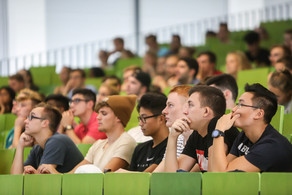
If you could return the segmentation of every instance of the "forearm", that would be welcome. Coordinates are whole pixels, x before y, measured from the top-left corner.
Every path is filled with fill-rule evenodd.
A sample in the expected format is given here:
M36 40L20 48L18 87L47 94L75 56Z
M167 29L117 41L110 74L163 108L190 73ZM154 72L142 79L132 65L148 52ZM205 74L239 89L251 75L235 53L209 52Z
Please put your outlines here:
M148 167L148 168L143 171L143 172L147 172L151 173L155 170L158 165L156 164L152 164L152 165Z
M19 145L18 144L15 155L11 169L11 174L23 174L24 170L23 163L23 153L24 147L23 147Z
M80 144L81 142L81 141L77 135L75 133L73 129L72 130L68 130L66 131L66 135L70 137L75 144Z
M22 128L18 126L14 128L14 132L13 139L12 148L16 148L18 145L19 139L21 135L22 131Z
M211 161L209 165L211 165L210 170L210 171L215 172L225 172L227 169L228 163L226 155L224 140L224 137L213 138L213 149L212 147L213 152L209 156L209 158Z
M93 164L84 159L83 161L82 161L77 165L69 172L67 173L75 173L76 169L81 166L87 164Z
M158 166L157 166L153 172L165 172L165 160L166 159L162 160Z
M178 163L176 151L177 147L177 137L175 137L169 136L166 151L165 162L165 166L164 171L167 172L176 172L176 171L178 168Z

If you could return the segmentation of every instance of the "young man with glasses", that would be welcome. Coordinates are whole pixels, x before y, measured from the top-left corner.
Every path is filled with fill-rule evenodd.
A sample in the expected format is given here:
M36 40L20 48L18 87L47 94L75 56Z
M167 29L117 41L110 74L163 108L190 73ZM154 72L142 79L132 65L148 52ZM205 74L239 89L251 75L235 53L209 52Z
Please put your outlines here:
M105 133L98 130L98 125L97 114L94 110L96 100L96 96L91 90L87 89L75 89L73 92L73 96L70 101L70 110L63 112L59 130L60 133L64 133L72 139L75 144L84 143L92 144L99 139L105 139L106 137ZM77 126L73 127L74 121L75 116L79 117L81 123Z
M201 171L209 171L208 164L209 166L209 151L212 146L212 132L215 128L216 123L219 117L225 113L226 101L222 92L218 89L214 87L199 85L201 86L196 86L190 89L187 104L184 109L184 116L178 119L172 124L166 151L165 164L165 172L176 172L177 170L190 171L198 171L197 167L193 170L192 169L197 162ZM239 132L236 128L231 128L226 133L225 139L223 141L223 148L225 153L227 154L231 148L232 144ZM177 137L181 134L191 129L193 132L190 136L185 146L183 151L177 159Z
M212 171L217 172L223 172L237 170L249 172L292 172L292 146L287 139L269 124L277 109L277 100L276 96L261 85L257 83L252 85L246 85L244 94L242 94L236 107L233 108L232 113L222 116L218 121L214 131L219 133L218 136L214 136L213 145L213 149L211 159L211 163ZM243 130L236 139L228 155L223 152L223 138L227 129L234 125Z
M130 167L130 171L148 172L152 172L158 165L161 161L165 152L169 130L165 123L166 123L165 117L162 113L162 110L165 108L167 99L165 95L156 93L145 93L141 98L137 107L140 115L138 118L142 131L145 136L150 136L154 139L140 144L136 147L131 161ZM121 169L116 172L128 172L127 170Z
M76 167L69 172L71 173L98 173L102 172L115 171L120 168L125 168L129 166L133 152L136 146L135 140L129 135L125 132L125 128L129 120L137 98L135 95L124 96L118 95L114 95L108 97L101 102L100 101L96 107L96 111L98 112L98 119L100 131L105 132L107 136L107 139L101 140L97 140L92 146L89 150L84 159ZM43 171L50 173L59 173L55 168L50 165L43 165Z
M55 168L62 173L66 172L70 170L80 162L82 161L83 157L81 153L71 139L64 135L56 133L59 123L62 117L61 113L55 108L50 106L43 103L36 106L30 113L25 121L25 132L21 134L17 147L15 157L12 166L11 170L11 174L40 174L44 173L42 169L42 164L49 164ZM23 163L23 153L24 147L30 146L34 141L36 144L28 156L27 160Z

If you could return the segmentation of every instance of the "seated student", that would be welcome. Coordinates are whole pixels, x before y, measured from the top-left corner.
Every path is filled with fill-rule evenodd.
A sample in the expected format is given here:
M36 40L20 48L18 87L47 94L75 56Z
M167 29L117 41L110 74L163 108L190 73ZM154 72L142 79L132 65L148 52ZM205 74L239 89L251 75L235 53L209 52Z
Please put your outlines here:
M59 75L60 80L62 83L62 85L61 86L57 86L54 90L54 94L61 94L65 95L69 92L65 91L68 89L65 89L67 84L69 80L71 69L71 68L64 66L61 71Z
M269 59L270 59L272 67L273 66L275 66L276 62L280 59L284 58L289 57L291 56L291 52L290 52L289 48L285 47L287 46L281 45L276 45L271 48L270 53Z
M8 81L9 87L13 89L16 94L18 94L21 90L25 88L25 83L23 78L22 75L18 74L16 74L11 76L10 76Z
M213 149L211 152L210 159L211 163L210 166L212 172L223 172L237 170L249 172L292 172L292 146L287 139L269 124L277 109L277 100L275 95L259 84L246 85L244 94L239 99L238 106L234 107L233 112L223 116L217 122L216 127L213 133ZM233 126L233 125L243 130L236 139L228 155L227 156L224 150L224 146L223 137L226 136L226 130Z
M195 85L199 83L199 81L196 77L197 73L198 75L199 68L198 63L195 59L189 58L180 58L177 64L176 69L176 77L178 78L178 82L177 85L187 84L191 84Z
M70 171L70 173L74 173L77 169L77 172L97 172L104 169L114 171L120 168L127 168L130 164L132 155L136 145L136 143L134 139L126 133L124 129L127 124L129 120L136 101L136 96L131 95L129 96L124 96L117 95L113 96L110 96L96 106L96 110L98 114L99 127L100 131L105 132L107 136L107 139L101 140L96 141L89 150L83 161L78 164L75 168ZM52 166L48 165L43 165L43 171L50 173L59 173Z
M215 53L214 53L210 51L205 51L207 52L202 52L198 55L197 59L198 65L199 63L199 68L198 73L196 78L202 82L203 81L207 78L211 76L219 75L223 73L222 72L218 70L216 70L216 57Z
M221 90L223 93L226 100L226 109L231 109L235 106L235 102L237 98L238 94L238 88L235 78L228 74L221 74L223 75L219 75L212 77L211 77L206 81L206 85L208 85L212 87L215 87Z
M222 92L218 89L213 87L200 85L201 86L196 86L190 89L187 105L184 109L184 116L173 123L169 137L166 151L165 164L165 172L174 172L180 169L186 171L190 171L197 162L201 170L202 171L208 171L208 159L209 157L208 152L212 144L212 139L211 134L215 127L218 118L225 113L226 101ZM179 135L190 129L195 131L190 136L181 155L177 158L176 152L177 144L177 139ZM224 147L224 153L228 153L235 139L239 132L236 128L231 128L226 133Z
M71 70L69 80L66 84L65 88L63 89L63 93L62 95L69 97L67 98L72 98L73 95L72 94L74 90L80 88L84 89L84 88L88 89L92 91L96 94L97 93L96 88L92 85L85 85L86 75L84 71L85 70L79 69L73 69L75 70Z
M11 174L31 174L44 173L42 169L42 164L49 164L57 170L62 173L69 171L81 161L82 161L83 157L81 153L71 139L64 135L56 133L59 123L62 117L61 113L57 109L43 103L37 105L30 113L25 122L25 132L21 134L17 147L15 157L12 166L11 170ZM38 143L33 147L27 159L23 164L23 153L24 147L28 146L34 142Z
M286 68L292 75L292 56L288 56L290 57L285 57L280 59L276 61L275 67L276 71L284 71Z
M101 139L105 139L106 137L105 133L99 131L99 126L97 118L97 114L94 110L96 100L96 96L91 90L87 89L75 89L73 92L73 96L70 102L70 110L63 112L62 117L60 124L59 132L67 134L73 141L76 144L82 143L86 143L93 144L96 140ZM79 125L73 128L74 118L75 116L79 117L80 121L81 121Z
M7 136L6 140L6 144L5 149L12 148L16 148L21 135L23 133L25 126L25 120L29 114L33 107L42 101L42 98L39 93L36 92L29 89L22 89L16 99L16 104L14 108L16 113L17 117L15 120L14 126L10 131Z
M61 112L59 113L64 113L62 112L69 110L69 99L67 97L60 94L52 94L48 96L47 96L45 100L45 104L46 103L49 105L56 107Z
M28 70L23 69L19 71L18 70L18 74L22 75L23 79L24 79L25 87L26 88L30 89L34 91L38 91L39 89L39 87L34 84L31 72Z
M164 114L166 121L166 126L170 128L172 126L176 119L182 118L184 116L183 109L185 105L187 102L188 97L188 93L191 87L192 86L184 85L180 85L172 88L169 93L167 101L166 106L162 112ZM192 132L193 131L189 130L178 136L177 143L177 158L181 154L189 137ZM154 171L155 172L164 172L164 170L165 158Z
M244 70L251 69L252 67L248 59L245 54L241 51L232 51L234 52L229 52L226 57L226 73L232 75L236 80L239 71Z
M119 91L113 86L108 84L101 84L101 86L99 88L98 94L96 96L96 103L99 103L100 102L105 98L112 95L119 95Z
M278 102L279 105L283 105L285 108L284 114L285 113L286 114L291 113L292 108L292 77L289 71L287 70L279 72L273 72L268 82L268 89L276 95Z
M13 101L15 97L15 92L11 88L7 86L4 86L0 88L0 115L3 114L7 113L11 113L13 105Z
M158 165L161 161L165 152L169 131L165 123L166 123L165 117L162 113L162 111L165 107L167 98L163 94L155 93L145 93L142 97L137 107L140 115L139 117L139 123L145 136L150 136L154 139L149 141L139 144L135 149L130 166L130 171L148 172L152 172ZM128 171L121 169L116 172L128 172Z

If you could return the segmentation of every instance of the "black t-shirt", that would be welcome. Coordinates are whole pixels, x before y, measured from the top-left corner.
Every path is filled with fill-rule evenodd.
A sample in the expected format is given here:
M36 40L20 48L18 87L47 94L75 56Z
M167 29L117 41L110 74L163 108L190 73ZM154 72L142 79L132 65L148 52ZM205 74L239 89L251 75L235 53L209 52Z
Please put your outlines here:
M195 159L198 164L199 164L201 171L207 171L208 167L208 149L213 143L212 133L216 126L217 121L220 117L214 117L210 122L208 126L208 132L206 136L202 137L197 131L193 131L193 132L190 136L182 153ZM228 148L228 152L229 152L231 148L236 137L238 136L239 132L235 127L231 127L229 130L225 131L224 142L227 144Z
M270 53L269 50L268 50L261 48L260 48L256 56L252 56L250 52L248 51L245 52L246 55L250 62L255 62L257 65L257 67L268 66L270 66L270 62L269 57Z
M142 172L146 169L153 164L157 164L158 165L162 160L166 149L167 143L168 138L167 138L164 140L156 146L157 147L152 148L153 144L153 140L150 140L144 143L139 144L135 149L133 154L130 166L130 170L133 171L138 171Z
M57 165L56 170L62 173L68 172L70 171L78 164L84 159L82 154L74 143L68 136L61 134L56 133L47 140L45 144L44 151L39 145L35 145L30 152L27 159L24 163L24 166L30 165L34 167L36 169L42 164L55 164Z
M273 172L292 172L292 146L289 141L270 125L268 125L263 133L257 142L253 144L246 136L244 132L241 132L235 141L230 152L232 154L238 157L244 155L247 160L252 164L257 167L262 171Z

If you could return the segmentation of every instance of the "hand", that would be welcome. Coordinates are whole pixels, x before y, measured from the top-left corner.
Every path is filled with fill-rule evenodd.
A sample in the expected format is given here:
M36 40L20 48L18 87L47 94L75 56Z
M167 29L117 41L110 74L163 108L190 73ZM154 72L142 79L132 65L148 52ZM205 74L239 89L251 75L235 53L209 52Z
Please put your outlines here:
M230 114L224 115L218 120L216 125L216 129L220 130L224 132L232 127L235 121L236 120L241 116L238 114L234 114L236 115L232 116L232 113L228 113Z
M116 171L114 172L117 173L128 173L132 172L121 168Z
M29 165L24 167L24 170L23 174L37 174L38 173L36 169L33 167Z
M70 110L63 112L62 116L61 123L60 123L63 128L64 128L68 125L72 125L74 120L74 116L71 110Z
M15 123L15 128L20 127L18 128L23 129L25 123L23 122L27 119L21 116L20 116L16 118Z
M57 174L59 173L55 168L53 165L49 164L43 164L39 166L37 171L39 172L37 173L44 174Z
M177 137L181 134L185 132L190 130L189 124L191 121L186 117L182 117L184 118L177 119L173 124L171 127L171 130L170 135L176 137Z
M18 144L22 147L26 147L31 146L34 141L34 138L33 137L29 135L24 132L25 133L22 133L19 139L19 143Z

